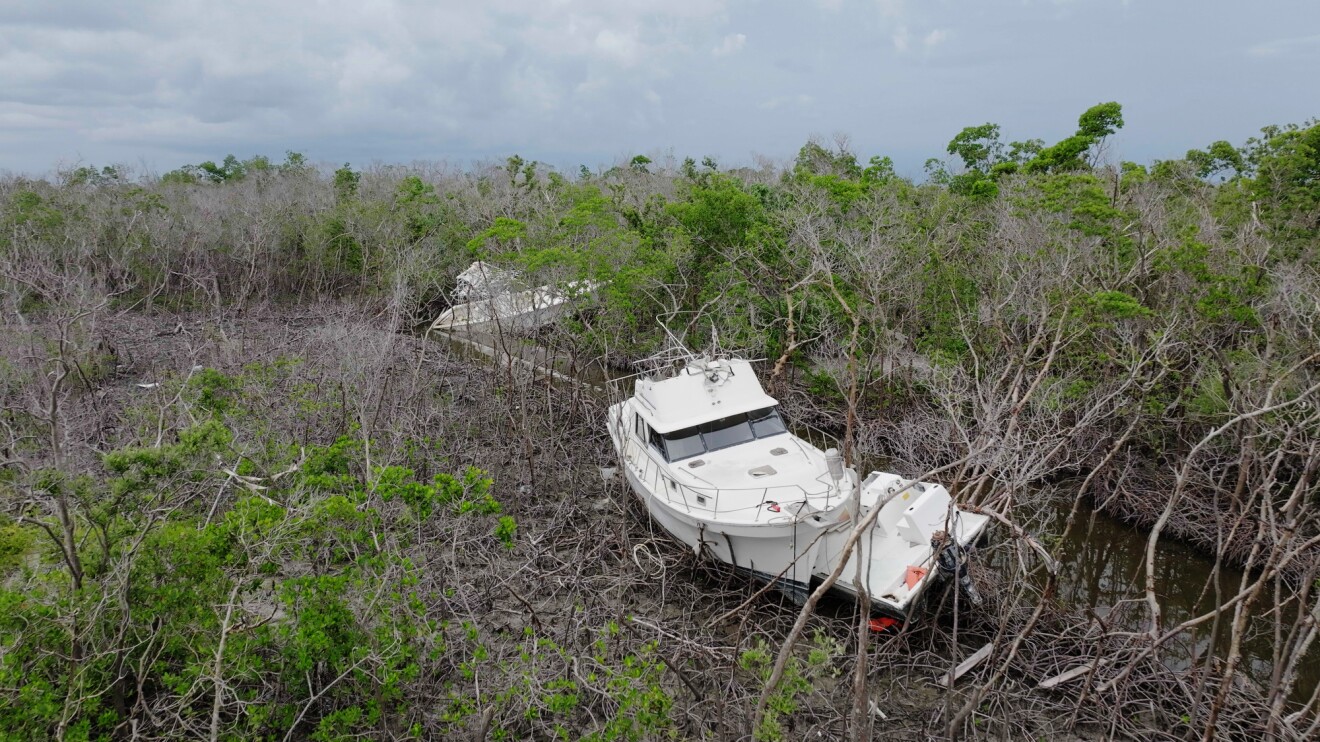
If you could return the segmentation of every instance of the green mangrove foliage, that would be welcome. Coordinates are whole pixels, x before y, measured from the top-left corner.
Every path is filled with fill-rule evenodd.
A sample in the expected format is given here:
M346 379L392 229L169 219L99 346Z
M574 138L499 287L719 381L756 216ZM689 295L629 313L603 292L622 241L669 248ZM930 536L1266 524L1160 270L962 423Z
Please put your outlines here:
M301 154L201 162L152 179L118 166L76 168L52 180L0 179L0 293L7 353L0 362L0 737L127 738L136 730L227 739L441 736L484 732L495 738L656 739L690 733L673 710L685 694L657 644L619 639L627 623L493 628L489 605L445 602L464 560L505 558L528 544L522 513L486 472L434 452L440 412L394 429L378 423L404 408L371 407L375 370L359 357L319 376L275 353L229 374L208 368L158 382L151 401L106 414L100 394L133 360L98 323L111 316L202 316L349 301L401 329L430 320L451 301L454 277L477 258L516 271L527 285L577 286L583 307L542 336L577 357L624 366L665 346L664 325L687 343L766 359L770 387L806 421L854 432L864 455L894 457L916 471L1001 445L952 474L973 500L1105 466L1094 486L1103 505L1150 524L1189 451L1205 460L1177 512L1235 512L1248 542L1222 545L1212 527L1202 545L1254 554L1249 534L1270 532L1244 505L1255 491L1283 504L1314 497L1314 421L1299 413L1316 381L1320 311L1320 121L1269 127L1241 146L1222 141L1158 163L1106 163L1105 141L1125 125L1117 102L1083 111L1071 137L1013 140L989 121L957 132L920 182L900 175L882 154L862 160L845 145L809 141L786 166L726 169L714 160L635 156L609 169L566 174L518 156L461 171L430 165L315 168ZM838 648L822 638L776 689L758 739L790 738L794 713L827 676ZM766 674L767 649L740 647L741 681L753 687ZM552 435L516 438L534 491L539 453ZM510 427L529 402L501 397L515 411L489 424ZM1169 521L1195 541L1198 524L1189 516Z
M176 384L199 421L178 431L173 442L130 446L104 454L99 472L76 475L48 468L10 479L10 485L51 494L66 491L78 518L71 553L52 558L64 545L53 530L22 526L43 521L34 511L4 526L7 579L0 595L5 650L0 659L0 685L11 690L0 705L0 725L8 739L107 739L119 736L139 707L176 717L184 729L222 731L224 738L269 738L294 728L313 739L338 739L371 730L407 729L418 713L404 702L402 688L423 673L456 630L422 610L416 552L465 519L486 520L490 542L514 549L517 527L491 494L492 479L473 467L456 477L442 472L424 480L404 466L366 467L368 440L344 436L328 445L289 441L256 448L234 438L254 420L242 403L290 363L253 367L244 379L205 369ZM228 484L241 490L218 508Z

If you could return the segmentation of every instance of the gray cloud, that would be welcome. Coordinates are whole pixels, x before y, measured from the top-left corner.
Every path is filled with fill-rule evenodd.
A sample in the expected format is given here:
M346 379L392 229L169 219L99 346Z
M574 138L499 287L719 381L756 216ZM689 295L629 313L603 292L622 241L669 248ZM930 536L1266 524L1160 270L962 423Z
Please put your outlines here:
M483 3L394 0L268 3L253 0L72 2L23 0L0 10L0 168L42 173L61 161L138 162L163 170L233 152L241 156L295 149L327 162L449 157L458 161L516 152L560 165L601 164L630 153L663 151L746 162L754 152L789 158L809 135L849 132L859 155L890 154L910 173L965 125L998 120L1010 138L1063 136L1085 107L1110 98L1124 102L1129 124L1116 148L1130 160L1170 155L1217 138L1243 139L1262 124L1303 119L1318 112L1298 91L1309 89L1309 74L1294 60L1315 53L1314 36L1278 37L1278 20L1295 29L1320 20L1314 3L1290 0L1268 14L1222 0L1151 3L994 0L976 3L833 0L791 4L728 0L495 0Z

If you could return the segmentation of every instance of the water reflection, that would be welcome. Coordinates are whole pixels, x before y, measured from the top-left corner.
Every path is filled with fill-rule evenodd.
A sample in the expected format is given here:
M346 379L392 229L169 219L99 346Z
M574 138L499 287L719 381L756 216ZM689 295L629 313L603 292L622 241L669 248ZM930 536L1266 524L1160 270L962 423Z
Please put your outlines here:
M1056 596L1062 606L1090 610L1112 630L1144 631L1148 617L1144 602L1144 568L1147 532L1098 512L1083 504L1062 553ZM1243 571L1223 566L1216 575L1213 559L1185 544L1164 539L1155 554L1155 588L1164 613L1165 628L1205 613L1240 591ZM1275 611L1273 589L1266 588L1253 612L1243 644L1242 672L1252 681L1267 687L1276 662L1275 614L1281 613L1284 641L1298 611L1295 601L1281 611ZM1193 663L1202 663L1211 646L1212 619L1170 644L1162 656L1173 667L1184 668ZM1291 700L1305 702L1320 681L1320 650L1313 646L1301 668ZM1045 510L1035 532L1043 534L1061 534L1070 503L1061 503ZM1219 658L1227 654L1230 642L1228 627L1233 615L1230 610L1222 616L1212 649ZM998 566L1014 569L1016 562Z

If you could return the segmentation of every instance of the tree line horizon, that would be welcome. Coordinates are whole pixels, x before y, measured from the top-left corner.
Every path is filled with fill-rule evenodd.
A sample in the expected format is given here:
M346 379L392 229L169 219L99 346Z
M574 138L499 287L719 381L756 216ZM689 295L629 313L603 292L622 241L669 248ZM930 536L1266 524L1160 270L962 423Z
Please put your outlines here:
M932 156L923 163L921 178L907 178L913 183L935 182L961 188L971 188L985 176L998 177L1018 171L1035 172L1096 164L1093 149L1124 126L1120 103L1110 101L1093 106L1080 116L1076 133L1048 147L1039 137L1003 143L1001 125L989 122L964 128L947 144L946 153L958 159L950 162ZM1303 123L1269 124L1237 147L1226 140L1217 140L1204 147L1188 149L1182 158L1153 159L1147 164L1123 160L1121 167L1168 168L1180 162L1190 163L1200 177L1226 179L1251 174L1259 157L1259 150L1274 138L1315 126L1316 118ZM163 182L190 183L220 183L254 173L314 167L304 154L289 149L281 163L262 153L242 159L231 153L218 161L210 160L178 167L159 176ZM122 178L132 167L116 164L98 168L91 164L59 168L54 172L59 179L93 183ZM836 155L854 159L850 167L858 174L877 168L895 176L892 158L875 154L862 166L851 152L847 134L834 136ZM579 179L595 178L615 167L647 168L656 161L652 156L638 154L608 167L598 166L594 171L584 164L572 173ZM513 154L505 159L506 167L559 170L548 164ZM812 136L796 155L795 163L815 149L825 148L822 137ZM689 155L670 169L687 173L695 171L698 161ZM717 172L719 165L715 157L705 156L700 159L701 167ZM479 169L497 161L474 159L471 166ZM734 165L730 171L758 169L749 165ZM403 164L374 163L370 166L407 167ZM950 165L960 165L963 171L950 173ZM341 169L352 170L351 162L345 162ZM664 157L678 163L673 153Z

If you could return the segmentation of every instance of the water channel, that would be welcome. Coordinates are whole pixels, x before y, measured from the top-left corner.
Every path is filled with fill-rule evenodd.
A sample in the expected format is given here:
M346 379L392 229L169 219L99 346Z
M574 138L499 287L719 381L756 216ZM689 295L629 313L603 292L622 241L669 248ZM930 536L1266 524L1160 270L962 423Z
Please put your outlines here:
M1144 631L1148 617L1144 603L1145 558L1148 532L1098 511L1084 501L1063 548L1056 598L1063 605L1091 611L1114 630ZM1222 565L1216 575L1213 557L1187 544L1166 538L1160 541L1155 554L1155 590L1162 606L1164 626L1168 627L1212 610L1217 603L1236 594L1242 586L1243 570ZM1267 589L1249 622L1240 669L1250 679L1263 687L1268 685L1276 661L1272 593ZM1224 612L1219 631L1211 647L1209 621L1201 627L1199 632L1174 641L1162 655L1170 665L1185 666L1212 651L1221 658L1228 653L1230 641L1228 629L1233 611ZM1320 649L1313 645L1294 686L1291 701L1304 703L1320 682ZM1070 502L1049 507L1035 530L1045 535L1062 533ZM1282 618L1286 632L1297 612L1286 610Z

